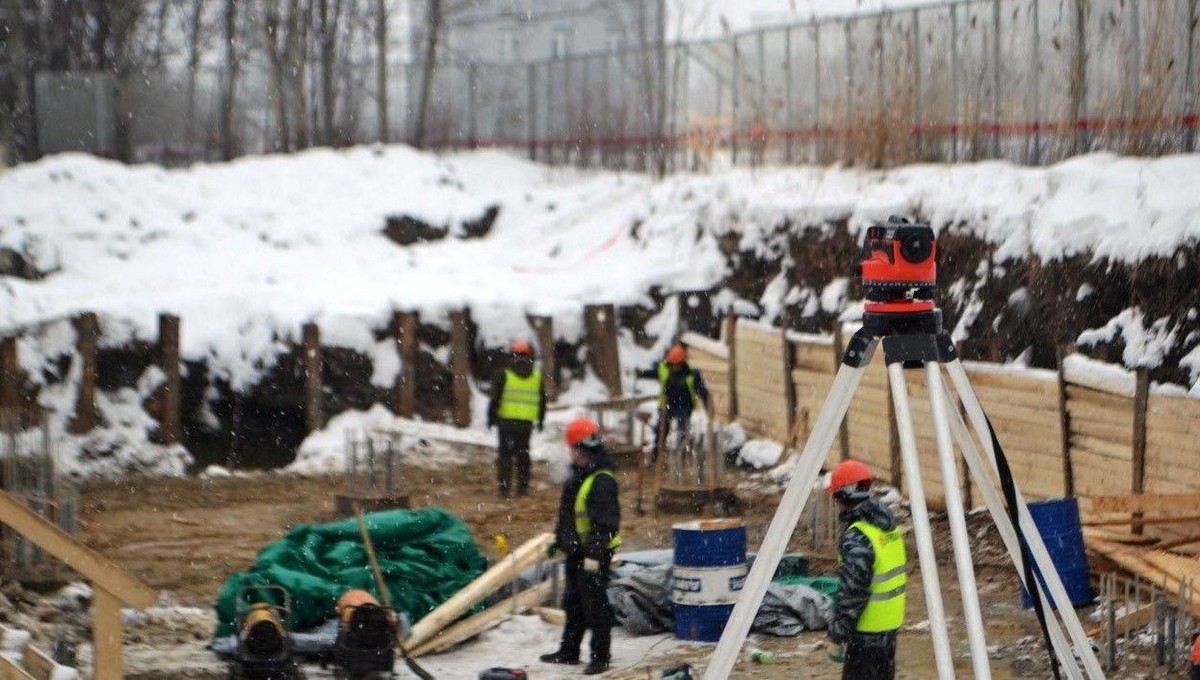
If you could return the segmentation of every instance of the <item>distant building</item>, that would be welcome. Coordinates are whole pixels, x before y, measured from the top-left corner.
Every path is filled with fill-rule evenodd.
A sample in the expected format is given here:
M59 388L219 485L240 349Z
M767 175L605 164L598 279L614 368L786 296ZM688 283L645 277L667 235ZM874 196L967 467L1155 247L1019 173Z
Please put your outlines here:
M429 109L428 140L434 143L512 142L527 139L536 127L537 136L570 136L583 127L594 127L609 102L636 98L627 92L635 81L649 92L651 80L660 80L656 48L664 42L666 23L666 0L472 0L464 4L442 0L443 7L449 6L437 51L438 68ZM420 101L422 73L427 45L427 0L410 0L410 66L407 76L410 124ZM585 86L594 104L592 112L568 111L570 101L580 101L567 90ZM612 115L636 117L631 111L623 110Z
M559 59L585 54L595 54L660 44L665 31L665 3L661 0L474 0L451 9L444 19L445 28L440 39L439 62L488 64L525 63ZM423 63L426 46L428 1L410 0L412 64ZM455 4L443 0L443 6Z

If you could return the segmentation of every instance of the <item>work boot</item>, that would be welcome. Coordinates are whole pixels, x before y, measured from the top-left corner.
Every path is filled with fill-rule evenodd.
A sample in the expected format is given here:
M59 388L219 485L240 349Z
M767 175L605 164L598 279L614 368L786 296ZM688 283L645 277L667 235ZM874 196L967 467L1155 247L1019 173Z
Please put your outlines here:
M586 667L583 672L584 675L596 675L604 673L610 668L610 664L609 660L593 659Z
M572 654L560 650L553 653L541 655L538 660L544 663L574 665L581 663L578 654Z

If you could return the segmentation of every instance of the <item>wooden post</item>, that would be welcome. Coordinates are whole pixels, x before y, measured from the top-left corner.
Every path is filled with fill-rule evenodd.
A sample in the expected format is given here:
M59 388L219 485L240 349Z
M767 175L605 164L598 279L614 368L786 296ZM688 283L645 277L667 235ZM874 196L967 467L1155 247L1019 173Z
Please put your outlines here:
M93 633L94 655L93 667L95 680L119 680L123 677L121 601L102 587L96 586L94 590L94 614Z
M537 344L541 354L542 373L547 402L553 402L558 396L558 375L555 351L555 339L552 319L548 317L528 315L527 319L535 333Z
M77 335L77 349L82 365L80 382L78 388L74 415L70 423L69 431L74 434L84 434L92 430L97 424L95 395L97 378L96 372L97 364L97 350L99 331L97 315L88 311L75 318L74 325Z
M1145 463L1147 436L1147 413L1150 381L1149 370L1145 368L1138 368L1136 372L1136 383L1134 399L1133 429L1132 436L1132 448L1131 493L1136 494L1144 493ZM1142 513L1133 513L1132 533L1139 534L1143 532L1144 527L1140 521Z
M18 359L17 337L7 337L0 341L0 412L4 413L8 420L16 417L19 403L20 387L20 371Z
M450 367L452 374L452 392L453 402L452 423L459 427L468 427L471 421L471 393L469 380L470 366L470 346L468 334L469 313L466 309L450 313L451 336Z
M321 429L324 425L322 360L319 327L314 323L305 323L302 330L302 340L304 383L304 402L306 429L310 433Z
M738 411L738 404L736 384L737 373L736 369L737 325L737 318L734 314L725 319L726 342L729 351L728 364L728 421L732 423L736 419Z
M834 336L834 376L840 368L845 348L842 325L839 321L835 321ZM850 447L848 423L849 417L849 411L840 423L839 432L840 460L847 460L850 456ZM890 414L890 422L895 423L894 414ZM891 403L889 397L889 413L891 410ZM896 467L893 462L893 476Z
M1060 443L1064 484L1064 496L1070 497L1074 495L1073 465L1071 456L1070 435L1071 430L1070 419L1070 413L1068 407L1064 361L1069 349L1061 345L1056 345L1058 396L1058 407L1060 423Z
M786 330L781 328L780 333L783 347L782 366L787 418L784 435L788 440L784 442L785 450L795 445L793 440L796 423L801 419L796 412L795 384L793 369L795 365L795 348L793 343L788 340Z
M617 398L622 396L620 365L617 341L616 312L612 303L602 305L586 305L585 310L585 328L587 333L588 353L593 370L609 390L610 397Z
M166 377L162 390L162 408L159 428L161 443L166 446L172 446L180 443L182 438L181 421L182 382L180 360L180 317L165 313L159 315L159 364Z
M417 337L418 315L414 312L394 312L393 317L393 334L397 347L400 363L400 368L394 384L394 411L398 416L410 418L414 415L416 398L416 365L419 345Z

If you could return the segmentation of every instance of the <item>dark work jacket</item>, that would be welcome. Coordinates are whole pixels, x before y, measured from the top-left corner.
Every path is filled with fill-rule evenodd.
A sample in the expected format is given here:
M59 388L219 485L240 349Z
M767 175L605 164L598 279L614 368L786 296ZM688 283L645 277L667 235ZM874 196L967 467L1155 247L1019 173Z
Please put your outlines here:
M838 591L832 619L828 628L828 635L835 643L843 643L853 636L861 645L870 646L872 641L881 641L895 633L861 633L856 630L860 618L869 600L875 560L874 550L870 541L860 530L847 528L840 541L839 553L841 560ZM888 531L896 526L894 515L876 499L870 498L839 514L839 519L848 525L861 520Z
M574 507L576 496L584 480L592 473L602 469L608 469L616 473L616 467L604 447L597 447L589 457L591 461L585 466L572 465L570 477L563 487L555 532L557 545L568 557L577 558L587 557L602 561L609 559L611 554L608 544L619 531L620 511L617 480L612 476L601 474L594 481L588 498L587 513L592 525L587 543L583 545L576 530Z
M669 416L684 417L690 416L694 409L694 404L686 383L686 379L688 375L694 376L696 394L700 401L707 407L709 403L709 393L699 370L692 368L690 364L684 363L681 370L669 372L665 387L659 387L665 392L666 402L666 411ZM658 379L658 363L649 370L641 370L637 372L638 377Z
M487 423L489 427L496 425L501 422L498 416L501 398L503 394L506 378L505 370L500 370L492 383L491 392L487 413ZM533 373L534 362L531 357L524 355L516 355L511 359L508 367L524 379ZM537 419L534 423L540 423L544 420L546 402L544 375ZM524 421L503 421L507 423L519 423L523 426L532 428L533 423L526 425Z

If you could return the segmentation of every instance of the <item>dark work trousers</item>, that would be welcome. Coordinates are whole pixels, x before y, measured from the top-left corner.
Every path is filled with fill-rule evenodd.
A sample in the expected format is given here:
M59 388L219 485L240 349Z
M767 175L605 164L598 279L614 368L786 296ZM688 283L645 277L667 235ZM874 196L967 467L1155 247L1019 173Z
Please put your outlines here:
M612 609L607 598L607 588L609 580L609 558L602 561L598 572L586 572L583 568L583 557L568 557L565 561L565 587L562 594L562 608L566 617L560 649L564 655L578 657L585 631L591 630L591 660L610 661Z
M850 636L846 643L845 656L842 676L843 680L893 680L895 676L896 632L884 634L871 634L872 639L865 644L861 638Z
M499 493L506 496L511 493L514 462L516 467L516 490L518 494L526 494L530 479L530 442L533 425L530 421L510 420L499 420L498 425L499 440L498 445L497 474Z
M651 452L650 463L656 462L659 451L657 444L661 443L665 450L668 445L667 439L672 427L674 427L678 437L687 437L690 428L691 412L681 413L668 413L660 410L656 426L656 445Z

